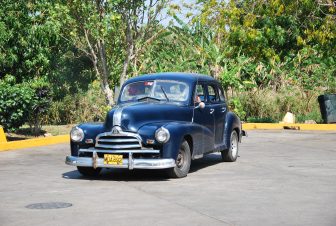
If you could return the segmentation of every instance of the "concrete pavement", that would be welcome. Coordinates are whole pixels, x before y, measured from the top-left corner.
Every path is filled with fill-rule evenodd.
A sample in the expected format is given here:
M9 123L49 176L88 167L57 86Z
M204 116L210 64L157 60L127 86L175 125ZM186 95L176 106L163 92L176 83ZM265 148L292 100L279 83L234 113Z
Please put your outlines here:
M132 225L276 225L336 225L336 132L323 132L281 131L249 131L249 137L245 138L240 146L240 157L236 163L224 163L220 161L220 156L216 154L209 155L203 159L192 162L191 173L184 179L167 179L156 171L105 170L100 178L88 179L81 176L75 168L64 164L65 155L69 154L69 145L55 145L0 153L0 225ZM26 209L26 205L46 202L61 202L72 203L72 207L61 209Z

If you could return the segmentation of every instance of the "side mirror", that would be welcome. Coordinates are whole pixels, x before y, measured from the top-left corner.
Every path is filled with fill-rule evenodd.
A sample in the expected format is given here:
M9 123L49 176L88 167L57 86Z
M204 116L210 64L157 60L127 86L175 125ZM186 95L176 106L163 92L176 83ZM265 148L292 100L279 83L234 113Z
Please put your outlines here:
M115 86L114 93L114 101L117 102L119 97L120 91L120 87L119 86Z
M203 102L199 102L197 106L196 105L195 109L201 108L199 109L204 109L205 107L205 103Z

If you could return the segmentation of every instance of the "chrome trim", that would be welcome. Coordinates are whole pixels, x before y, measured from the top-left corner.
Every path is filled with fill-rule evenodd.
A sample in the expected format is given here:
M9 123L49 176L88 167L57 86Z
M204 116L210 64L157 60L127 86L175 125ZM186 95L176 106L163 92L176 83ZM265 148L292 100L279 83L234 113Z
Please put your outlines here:
M121 131L121 132L117 134L113 134L112 132L106 132L98 134L97 139L98 139L103 136L124 136L131 137L135 138L134 137L139 140L142 141L141 137L138 134L134 133Z
M100 138L105 136L116 137L124 136L125 137L134 138L132 139L125 139L124 142L133 142L137 141L138 143L138 145L137 146L125 147L126 148L132 148L137 147L142 148L142 139L138 134L129 132L125 132L118 126L114 126L116 127L113 127L111 132L107 132L103 133L97 135L96 140L95 147L109 148L113 148L112 145L108 145L109 147L103 144L98 144L98 141L103 142L114 142L114 139L113 141L110 139L100 139ZM117 134L112 132L113 130L114 129L115 129L119 131ZM123 139L118 139L117 137L118 142L121 143ZM117 148L123 148L121 147L114 147ZM133 144L128 144L129 146Z
M93 164L92 162L92 165L95 170L97 167L97 163L98 155L96 151L93 151L92 160Z
M123 109L122 107L118 107L115 111L113 115L113 126L118 126L116 125L120 126L121 124L121 118Z
M142 147L138 144L134 144L124 145L113 145L97 144L96 147L110 149L108 148L117 149L122 149L133 148L137 148Z
M159 169L172 168L176 166L175 161L174 159L136 159L130 158L132 159L123 159L123 161L122 165L105 165L104 163L104 159L102 158L97 158L96 161L96 167L101 168L112 168L145 169ZM92 167L93 165L93 159L89 157L81 157L67 156L65 162L66 164L74 166Z
M139 142L138 139L112 139L114 140L110 139L102 139L99 141L104 142L112 142L116 143L131 142Z
M133 149L121 150L103 150L92 148L88 148L90 149L79 149L79 152L94 152L99 153L116 154L121 154L136 153L153 154L159 154L160 152L160 150L146 149L137 149L131 150Z
M199 155L195 155L194 158L194 159L198 159L203 158L204 155L203 154L197 154Z
M133 153L129 153L129 155L128 162L129 162L128 166L129 170L133 170L134 168L134 166Z

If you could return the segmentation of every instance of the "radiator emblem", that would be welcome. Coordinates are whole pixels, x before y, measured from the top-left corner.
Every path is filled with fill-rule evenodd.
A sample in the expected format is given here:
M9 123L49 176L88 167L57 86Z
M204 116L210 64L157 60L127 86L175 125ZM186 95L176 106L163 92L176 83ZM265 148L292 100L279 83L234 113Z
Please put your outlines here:
M121 132L121 128L119 127L113 127L111 132L113 133L111 134L119 134Z

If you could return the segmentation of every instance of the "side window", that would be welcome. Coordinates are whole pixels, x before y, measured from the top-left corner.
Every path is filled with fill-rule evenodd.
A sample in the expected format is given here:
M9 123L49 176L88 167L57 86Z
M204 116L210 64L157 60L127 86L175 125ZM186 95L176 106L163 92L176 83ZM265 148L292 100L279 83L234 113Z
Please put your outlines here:
M200 101L204 102L205 98L205 94L203 85L199 84L197 85L196 86L196 99L198 95L199 99L200 97Z
M219 94L220 102L225 102L225 97L221 88L218 88Z
M208 88L208 93L209 101L213 103L219 102L220 98L219 100L218 90L217 87L213 85L209 85Z

